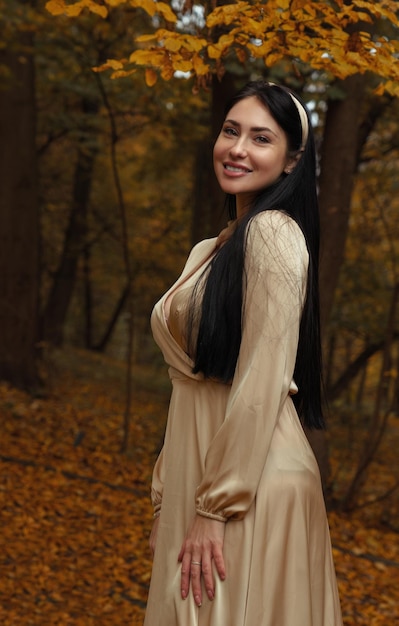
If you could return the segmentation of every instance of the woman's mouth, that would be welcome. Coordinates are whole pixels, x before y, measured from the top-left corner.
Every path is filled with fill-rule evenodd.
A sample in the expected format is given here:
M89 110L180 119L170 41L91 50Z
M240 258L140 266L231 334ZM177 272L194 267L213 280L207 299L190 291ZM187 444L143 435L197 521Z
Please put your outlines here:
M252 170L244 166L235 165L227 163L224 163L223 166L225 170L225 171L233 173L242 174L250 173Z

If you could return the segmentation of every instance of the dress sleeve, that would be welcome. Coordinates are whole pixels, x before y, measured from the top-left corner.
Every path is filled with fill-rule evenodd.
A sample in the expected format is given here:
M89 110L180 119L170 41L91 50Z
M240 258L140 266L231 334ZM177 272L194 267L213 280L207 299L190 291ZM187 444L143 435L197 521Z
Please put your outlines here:
M295 365L300 321L306 291L308 255L303 235L297 224L288 216L278 211L268 211L254 218L249 226L245 262L246 285L243 312L243 324L241 345L224 421L211 443L206 456L204 474L196 492L196 509L198 514L223 521L243 518L254 500L275 427L283 405L289 393Z

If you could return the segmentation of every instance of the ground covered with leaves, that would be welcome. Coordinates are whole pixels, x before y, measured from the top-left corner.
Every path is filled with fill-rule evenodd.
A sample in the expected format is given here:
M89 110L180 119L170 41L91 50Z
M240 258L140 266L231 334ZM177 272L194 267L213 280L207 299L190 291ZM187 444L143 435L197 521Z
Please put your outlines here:
M133 626L142 624L151 567L151 558L148 543L152 514L149 498L149 485L152 466L162 439L167 399L167 387L164 383L153 385L154 372L137 371L129 451L121 455L120 448L123 436L123 367L98 356L74 353L53 355L52 372L45 395L34 397L5 385L0 385L1 440L0 445L0 571L0 623L4 626L45 626L74 624L84 626ZM378 516L362 512L348 516L331 512L329 516L345 626L359 625L390 626L399 623L399 545L397 532L375 522Z

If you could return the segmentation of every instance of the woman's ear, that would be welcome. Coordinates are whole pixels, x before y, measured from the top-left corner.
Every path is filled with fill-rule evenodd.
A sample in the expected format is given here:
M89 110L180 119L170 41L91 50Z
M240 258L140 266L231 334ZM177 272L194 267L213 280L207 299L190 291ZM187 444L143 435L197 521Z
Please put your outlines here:
M289 174L291 174L293 170L299 161L302 155L303 151L303 150L298 151L295 156L289 158L286 165L284 169L284 173Z

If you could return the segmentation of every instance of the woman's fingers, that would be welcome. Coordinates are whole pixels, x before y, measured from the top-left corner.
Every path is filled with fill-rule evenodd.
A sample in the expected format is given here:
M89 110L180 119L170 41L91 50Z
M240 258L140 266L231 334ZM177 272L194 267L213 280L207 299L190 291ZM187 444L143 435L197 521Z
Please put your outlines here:
M202 566L201 557L193 555L190 565L191 583L192 591L195 603L199 606L201 606L202 602L201 576L202 572Z
M179 560L182 562L181 569L181 595L183 599L186 599L188 595L190 586L190 570L191 554L187 552L182 555L182 551L179 556Z
M184 600L187 596L190 590L198 607L202 605L202 578L208 598L213 601L215 594L214 567L212 561L214 561L217 573L222 581L226 576L223 554L223 545L225 524L205 517L197 516L194 521L187 535L179 554L178 559L181 563L181 595Z
M214 551L213 557L218 575L222 581L225 580L226 576L226 572L224 560L223 553L222 549L218 546L215 546Z
M201 571L202 569L202 575L204 580L204 584L208 598L212 601L214 599L215 591L214 577L213 575L212 562L211 558L207 555L203 556Z

